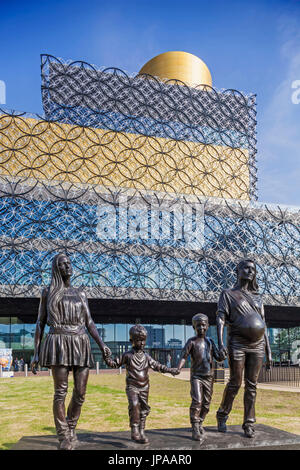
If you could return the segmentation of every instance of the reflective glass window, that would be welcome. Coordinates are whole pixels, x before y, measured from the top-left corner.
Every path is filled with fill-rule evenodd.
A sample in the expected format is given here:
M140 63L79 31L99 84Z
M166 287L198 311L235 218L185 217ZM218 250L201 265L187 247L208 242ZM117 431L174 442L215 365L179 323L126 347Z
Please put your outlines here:
M165 332L161 325L157 324L144 324L143 326L146 328L147 332L147 341L146 345L148 349L155 348L164 348L165 346Z
M11 331L11 348L14 350L23 350L24 348L24 324L20 323L18 319L16 318L12 318Z
M182 349L182 348L184 345L185 330L184 325L185 327L184 322L183 324L177 325L173 325L173 338L171 343L174 348L178 349Z
M104 324L103 326L105 333L105 342L108 342L115 341L115 325L111 324Z
M94 339L90 336L90 341L93 358L94 358L95 366L96 368L96 363L99 362L99 368L105 368L106 366L102 356L102 352L101 352L99 347ZM106 339L106 331L103 324L95 324L96 327L99 335L105 343Z
M10 348L11 346L10 327L10 317L1 317L0 320L0 348Z
M126 324L116 324L116 330L115 328L116 333L116 337L115 340L118 341L127 341L129 340L128 335L128 325Z
M195 337L195 332L193 327L191 326L193 325L185 325L185 342L187 342L189 338L193 337L194 335Z
M24 349L34 349L34 343L35 325L33 324L24 324Z
M165 338L165 345L167 346L169 342L174 336L174 334L173 325L163 325L164 332Z

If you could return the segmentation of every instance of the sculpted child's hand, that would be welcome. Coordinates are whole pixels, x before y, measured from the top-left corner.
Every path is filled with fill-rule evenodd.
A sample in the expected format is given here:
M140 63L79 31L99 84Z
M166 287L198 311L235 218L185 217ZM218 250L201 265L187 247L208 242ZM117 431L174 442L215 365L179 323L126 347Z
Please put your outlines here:
M219 349L220 359L221 361L225 360L228 354L227 350L224 346L223 344Z
M118 356L117 358L116 356L115 360L117 367L120 367L120 362L121 362Z

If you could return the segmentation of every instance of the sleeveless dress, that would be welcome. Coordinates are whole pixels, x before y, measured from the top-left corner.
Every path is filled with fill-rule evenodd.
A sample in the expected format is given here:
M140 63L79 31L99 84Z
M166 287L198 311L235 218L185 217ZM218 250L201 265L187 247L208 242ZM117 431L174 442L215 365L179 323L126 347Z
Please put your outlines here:
M88 308L87 300L84 293L79 289L71 287L66 289L63 296L57 305L56 312L49 312L47 308L47 292L44 293L45 299L45 307L47 311L47 325L50 326L49 332L41 346L39 358L40 365L44 367L59 366L76 366L94 368L94 362L91 351L90 341L85 327L87 318L90 314Z

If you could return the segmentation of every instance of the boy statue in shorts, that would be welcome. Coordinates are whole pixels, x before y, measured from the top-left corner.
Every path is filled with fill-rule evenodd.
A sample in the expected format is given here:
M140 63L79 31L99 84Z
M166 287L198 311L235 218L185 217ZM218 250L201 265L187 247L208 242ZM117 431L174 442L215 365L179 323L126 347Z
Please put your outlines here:
M190 420L192 427L192 439L202 441L204 437L204 431L202 425L205 418L208 412L212 396L214 379L212 365L212 360L221 361L224 359L220 354L216 346L211 338L205 336L209 325L208 318L205 314L199 313L192 317L192 323L196 336L189 339L182 350L180 360L178 364L178 370L180 371L189 355L191 356L191 367L190 372L191 394L192 402L190 408Z
M148 443L149 441L144 432L146 418L151 410L148 404L149 386L149 376L148 372L149 368L164 373L170 373L173 375L179 374L178 369L165 366L156 361L148 354L143 351L146 343L147 331L142 325L134 325L129 332L132 349L124 353L121 358L112 359L108 356L105 357L105 361L108 366L114 368L118 368L125 364L126 370L126 392L128 400L128 404L129 418L131 430L131 439L140 443Z

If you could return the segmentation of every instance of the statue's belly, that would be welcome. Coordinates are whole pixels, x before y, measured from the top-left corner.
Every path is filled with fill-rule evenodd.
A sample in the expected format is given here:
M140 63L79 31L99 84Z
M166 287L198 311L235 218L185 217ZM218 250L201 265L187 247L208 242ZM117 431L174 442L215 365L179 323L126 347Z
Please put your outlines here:
M253 313L252 315L241 316L237 329L238 334L251 342L256 342L260 340L264 336L265 330L265 324L261 317L257 314Z

